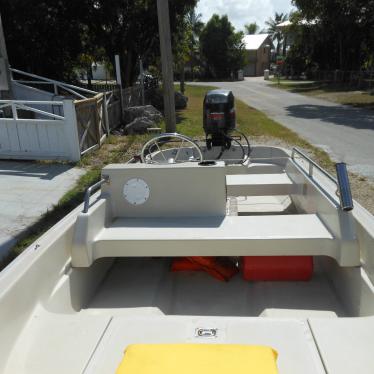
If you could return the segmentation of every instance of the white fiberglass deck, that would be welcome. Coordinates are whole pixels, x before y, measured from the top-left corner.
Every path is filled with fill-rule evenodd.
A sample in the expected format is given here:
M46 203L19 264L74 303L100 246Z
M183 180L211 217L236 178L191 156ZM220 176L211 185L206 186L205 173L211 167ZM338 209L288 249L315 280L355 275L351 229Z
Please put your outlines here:
M52 297L49 304L37 307L18 339L24 343L12 351L5 373L114 373L126 346L133 343L205 343L260 344L271 346L279 352L278 364L281 374L325 374L307 319L318 318L336 319L347 314L325 274L317 267L312 280L308 282L246 282L238 274L229 282L220 282L203 272L170 272L171 258L127 258L116 260L95 294L83 309L75 311L59 310ZM196 328L218 328L217 339L197 338L195 333ZM44 352L49 352L47 359ZM265 318L250 318L260 316Z
M312 316L318 311L323 311L325 316L331 316L331 311L339 316L345 316L346 312L337 297L333 288L325 274L317 266L312 280L308 282L246 282L239 273L227 283L218 281L204 272L170 272L171 258L124 258L116 261L92 300L88 304L86 312L91 314L106 314L137 315L146 314L220 316L255 316L277 314L279 313L265 309L289 309L289 316Z
M11 354L5 372L7 374L24 373L53 374L114 374L123 357L123 352L128 345L136 343L166 343L171 344L184 343L207 344L235 344L266 345L275 349L279 354L277 364L280 374L326 374L309 326L306 320L270 318L259 319L234 317L152 316L116 316L112 317L96 315L88 316L84 314L73 315L55 315L45 311L39 310L20 336L22 340L22 347L18 346ZM217 328L217 339L196 337L196 328Z

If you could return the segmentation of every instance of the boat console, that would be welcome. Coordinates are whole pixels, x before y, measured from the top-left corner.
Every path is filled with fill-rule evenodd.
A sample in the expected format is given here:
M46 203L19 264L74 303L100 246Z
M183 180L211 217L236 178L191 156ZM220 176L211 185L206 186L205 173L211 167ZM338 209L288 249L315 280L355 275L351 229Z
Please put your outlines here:
M300 172L300 166L285 153L278 152L278 159L273 159L271 172L256 171L256 162L233 164L221 160L205 162L190 160L189 154L195 150L194 146L184 148L183 143L194 143L183 136L182 147L167 150L168 154L162 156L153 154L148 163L134 163L106 166L102 172L103 183L99 200L78 216L72 247L72 265L76 267L89 267L97 259L105 257L196 256L327 256L335 259L340 266L360 266L359 246L356 237L354 223L350 214L320 195L319 189L312 179ZM280 196L286 196L296 208L294 212L270 211L267 203L259 204L258 198L273 201ZM269 159L276 150L253 147L252 158ZM252 212L247 208L257 204L257 210ZM207 150L199 151L200 158ZM176 149L176 158L170 157ZM260 204L267 207L262 212ZM233 153L238 152L233 145Z

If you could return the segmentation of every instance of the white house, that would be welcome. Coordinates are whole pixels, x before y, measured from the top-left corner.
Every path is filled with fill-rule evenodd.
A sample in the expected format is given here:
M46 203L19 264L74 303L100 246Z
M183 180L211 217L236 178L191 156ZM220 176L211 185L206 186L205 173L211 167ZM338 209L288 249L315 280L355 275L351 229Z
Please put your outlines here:
M270 34L253 34L251 35L245 35L243 39L247 53L248 62L244 69L244 76L262 76L265 69L269 69L270 63L272 43L270 36Z

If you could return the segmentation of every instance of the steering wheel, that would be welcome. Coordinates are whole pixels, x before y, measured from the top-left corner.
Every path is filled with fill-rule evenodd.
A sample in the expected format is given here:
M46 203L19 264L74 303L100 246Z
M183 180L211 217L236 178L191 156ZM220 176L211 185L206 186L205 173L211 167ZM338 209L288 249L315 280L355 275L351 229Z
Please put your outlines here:
M188 162L203 161L203 155L199 146L194 140L184 135L176 133L164 133L157 136L145 143L141 151L141 155L140 156L143 163L164 164L170 164ZM180 143L179 147L173 147L165 149L161 148L168 143ZM188 149L188 154L192 154L186 159L180 159L181 152L186 152L186 146ZM195 156L197 152L197 157Z

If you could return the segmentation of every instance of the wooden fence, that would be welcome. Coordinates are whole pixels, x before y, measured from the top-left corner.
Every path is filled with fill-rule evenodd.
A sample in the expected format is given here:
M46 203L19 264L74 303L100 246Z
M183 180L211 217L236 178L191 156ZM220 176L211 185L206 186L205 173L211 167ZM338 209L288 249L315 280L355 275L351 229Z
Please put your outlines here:
M122 102L123 108L127 108L128 107L142 105L142 96L141 87L139 86L134 86L132 87L128 87L122 90Z
M92 98L74 101L75 107L77 128L79 139L79 147L82 155L100 146L108 133L108 129L106 125L106 121L104 116L105 106L104 94L100 93Z
M122 111L123 104L121 102L121 93L120 89L119 89L104 93L105 99L106 110L105 112L107 117L106 120L108 124L108 131L112 130L121 124L123 116Z
M104 93L110 91L115 91L120 89L120 85L119 85L115 83L108 83L104 82L98 83L93 83L90 85L89 85L86 83L80 82L76 85L79 87L86 89Z

